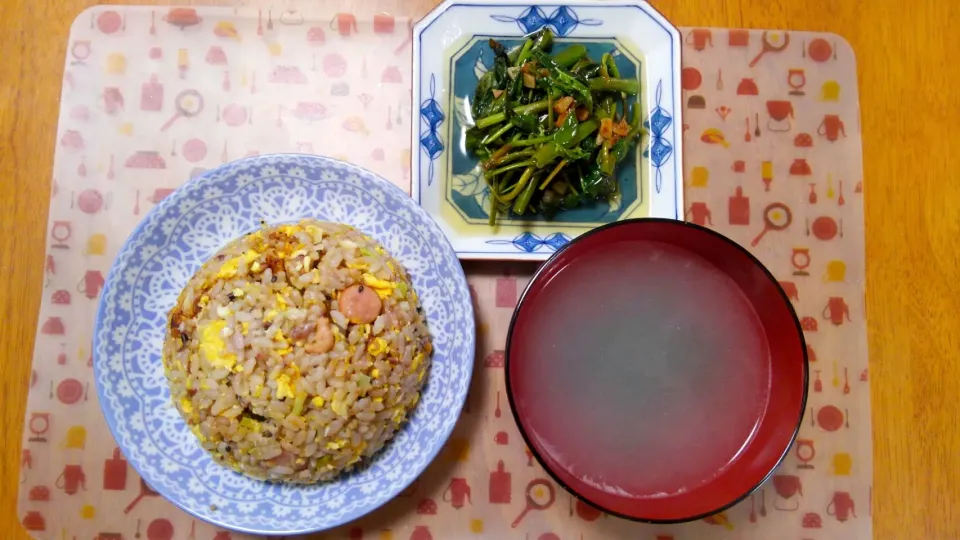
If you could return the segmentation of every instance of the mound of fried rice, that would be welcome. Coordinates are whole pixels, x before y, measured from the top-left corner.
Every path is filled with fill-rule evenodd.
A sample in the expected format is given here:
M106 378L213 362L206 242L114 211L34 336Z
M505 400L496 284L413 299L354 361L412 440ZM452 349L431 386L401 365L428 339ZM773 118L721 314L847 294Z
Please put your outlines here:
M394 435L418 401L430 363L432 344L418 300L405 269L373 239L346 225L304 220L296 225L266 226L231 243L210 259L190 280L169 315L169 330L163 346L163 361L174 404L202 445L217 461L253 478L294 483L314 483L331 479L374 455Z

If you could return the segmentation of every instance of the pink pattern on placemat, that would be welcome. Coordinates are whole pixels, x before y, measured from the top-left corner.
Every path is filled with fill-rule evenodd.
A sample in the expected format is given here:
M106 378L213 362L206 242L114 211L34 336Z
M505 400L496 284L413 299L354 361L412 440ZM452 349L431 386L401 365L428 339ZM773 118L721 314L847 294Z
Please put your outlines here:
M501 277L496 280L496 307L505 308L513 308L516 306L518 293L517 290L517 282L515 278L509 277Z
M196 521L161 498L130 468L102 420L93 383L90 342L94 312L112 257L139 219L177 186L205 170L246 155L294 151L315 152L356 162L409 190L409 81L410 19L387 14L361 15L318 7L308 12L213 8L112 7L87 10L73 26L69 42L54 168L44 289L24 428L19 515L23 526L39 538L116 538L245 540L250 537ZM808 409L798 440L772 481L743 502L708 520L677 526L642 525L606 517L550 483L523 443L510 413L503 377L504 343L510 315L533 267L511 266L509 275L496 263L465 265L478 319L477 365L467 407L446 449L421 478L384 509L331 533L330 538L393 540L485 537L545 540L615 537L672 540L728 538L870 539L871 440L863 291L863 193L855 62L844 40L827 34L714 29L684 29L684 80L687 219L715 228L746 246L763 233L753 251L780 281L804 323L813 373ZM557 498L549 508L525 511L528 490L540 487ZM190 88L202 96L203 104L175 100Z

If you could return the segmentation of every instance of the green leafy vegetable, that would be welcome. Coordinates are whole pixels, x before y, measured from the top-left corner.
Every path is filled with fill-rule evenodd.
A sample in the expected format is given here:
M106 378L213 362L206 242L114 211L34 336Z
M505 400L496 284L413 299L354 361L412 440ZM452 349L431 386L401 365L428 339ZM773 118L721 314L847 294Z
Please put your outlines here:
M599 60L590 59L585 44L558 44L548 27L528 36L520 45L509 50L500 42L490 39L489 46L494 55L493 66L479 79L471 108L476 125L466 131L465 146L470 154L481 160L484 179L489 189L489 222L493 227L500 216L539 214L548 218L596 200L618 205L622 196L615 171L645 133L640 125L639 80L622 78L613 55L605 52Z

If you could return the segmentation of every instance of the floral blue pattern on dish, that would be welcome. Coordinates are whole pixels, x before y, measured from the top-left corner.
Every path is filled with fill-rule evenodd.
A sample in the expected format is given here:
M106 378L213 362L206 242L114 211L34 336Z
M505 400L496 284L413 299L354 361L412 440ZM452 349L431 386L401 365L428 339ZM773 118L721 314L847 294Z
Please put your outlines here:
M439 126L443 123L445 116L436 98L436 83L435 76L431 74L430 85L430 97L424 100L420 107L421 120L424 125L421 132L420 145L430 159L430 163L428 175L428 185L432 185L435 173L434 166L436 161L444 151L444 145L439 135Z
M517 17L506 15L491 15L492 19L501 22L515 22L522 30L526 34L534 32L545 26L550 27L559 37L565 37L575 30L579 25L598 26L602 24L602 20L594 19L580 19L574 10L568 6L561 6L557 8L548 15L539 6L530 6Z
M511 240L488 240L487 243L493 245L509 245L511 244L519 250L529 253L536 252L542 247L549 251L555 251L570 242L571 238L563 233L554 233L542 238L528 231L517 236Z
M438 226L399 188L365 170L327 158L301 155L278 155L244 159L209 172L185 184L155 207L140 223L120 251L107 280L94 327L94 364L96 385L103 414L124 455L150 486L185 511L218 526L256 534L298 534L331 528L349 522L386 503L415 480L442 448L455 424L466 397L473 366L475 334L471 299L459 260ZM326 484L294 486L254 480L219 465L200 446L172 405L160 358L168 313L186 282L207 259L229 241L258 228L261 218L269 223L296 222L303 217L350 224L375 238L408 270L426 314L435 349L433 363L421 399L410 420L367 466Z
M658 193L661 191L663 174L661 169L668 161L674 149L666 137L667 131L673 120L670 112L661 105L663 80L660 80L657 85L655 96L655 107L645 124L650 131L651 142L643 155L649 157L655 169L655 188Z

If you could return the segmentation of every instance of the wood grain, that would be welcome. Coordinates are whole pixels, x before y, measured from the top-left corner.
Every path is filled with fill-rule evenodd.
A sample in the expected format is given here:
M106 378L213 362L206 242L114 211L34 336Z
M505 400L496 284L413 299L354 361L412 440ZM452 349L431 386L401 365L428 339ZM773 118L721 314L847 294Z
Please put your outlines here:
M960 14L960 3L940 0L862 2L823 0L663 0L653 2L677 25L758 28L786 28L834 32L848 39L858 54L864 147L867 233L867 292L875 458L873 513L876 539L960 539L960 430L956 429L960 412L960 254L955 245L960 233L960 149L956 144L960 119L960 65L956 58L956 21ZM0 386L3 398L2 421L7 430L0 448L0 529L2 538L28 539L18 522L17 499L21 432L43 274L44 244L61 77L70 23L82 9L97 2L61 0L0 0L0 179L0 296ZM422 12L433 0L418 0Z

